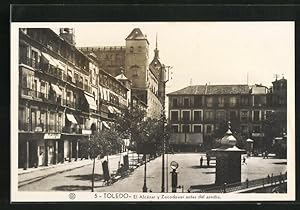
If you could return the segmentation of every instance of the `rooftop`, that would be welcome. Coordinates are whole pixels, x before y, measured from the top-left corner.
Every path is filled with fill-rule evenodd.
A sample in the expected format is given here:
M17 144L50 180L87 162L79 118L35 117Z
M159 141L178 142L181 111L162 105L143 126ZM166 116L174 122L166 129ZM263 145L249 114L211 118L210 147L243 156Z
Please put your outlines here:
M184 88L177 91L172 92L167 94L168 95L209 95L228 94L248 94L250 89L249 85L192 85L194 86L189 86Z

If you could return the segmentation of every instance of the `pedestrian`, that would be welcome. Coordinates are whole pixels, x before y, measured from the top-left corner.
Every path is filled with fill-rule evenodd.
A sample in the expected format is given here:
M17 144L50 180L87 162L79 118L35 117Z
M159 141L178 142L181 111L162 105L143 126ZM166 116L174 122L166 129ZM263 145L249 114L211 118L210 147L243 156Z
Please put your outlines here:
M211 156L207 155L207 165L209 168L210 161L210 157Z
M200 162L200 167L202 167L203 163L203 157L201 155Z
M244 155L243 158L243 164L246 165L247 165L246 161L246 157Z
M265 152L263 152L262 157L263 155L263 159L265 159Z

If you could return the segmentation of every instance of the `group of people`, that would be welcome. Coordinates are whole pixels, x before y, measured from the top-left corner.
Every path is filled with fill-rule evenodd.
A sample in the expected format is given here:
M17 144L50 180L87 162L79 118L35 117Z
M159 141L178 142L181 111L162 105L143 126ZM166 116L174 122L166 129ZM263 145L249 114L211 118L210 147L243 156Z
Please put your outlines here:
M210 164L210 156L208 155L206 155L207 165L208 168ZM203 160L204 160L202 155L200 158L200 167L203 167Z

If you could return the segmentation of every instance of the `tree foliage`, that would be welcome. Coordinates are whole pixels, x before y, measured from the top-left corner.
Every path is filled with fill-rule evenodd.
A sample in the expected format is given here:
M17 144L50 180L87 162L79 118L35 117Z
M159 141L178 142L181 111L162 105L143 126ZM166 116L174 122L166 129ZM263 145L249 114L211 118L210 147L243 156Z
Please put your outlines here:
M99 155L102 156L109 155L109 154L117 152L122 145L122 140L117 132L117 131L110 129L112 130L102 130L91 135L90 139L84 142L83 142L82 146L83 152L84 152L86 156L88 156L93 159L98 157Z
M142 110L137 106L132 106L124 110L123 114L115 118L115 129L120 133L123 138L129 138L133 141L136 142L139 138L140 140L140 135L142 131L140 126L145 118L146 112Z

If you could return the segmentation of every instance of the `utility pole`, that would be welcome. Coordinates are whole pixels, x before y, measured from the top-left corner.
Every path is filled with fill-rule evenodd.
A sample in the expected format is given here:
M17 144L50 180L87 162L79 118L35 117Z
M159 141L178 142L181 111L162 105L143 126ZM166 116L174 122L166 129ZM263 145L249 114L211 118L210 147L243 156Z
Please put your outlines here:
M167 70L166 74L167 73L166 77L164 77L162 82L163 82L164 87L163 100L162 109L163 107L162 113L162 117L163 127L162 125L163 132L162 141L163 139L162 146L162 179L161 192L165 192L165 134L165 124L166 120L165 111L165 97L166 91L165 92L166 87L166 84L169 80L169 70L173 67L169 66L164 66L165 70L166 68Z

